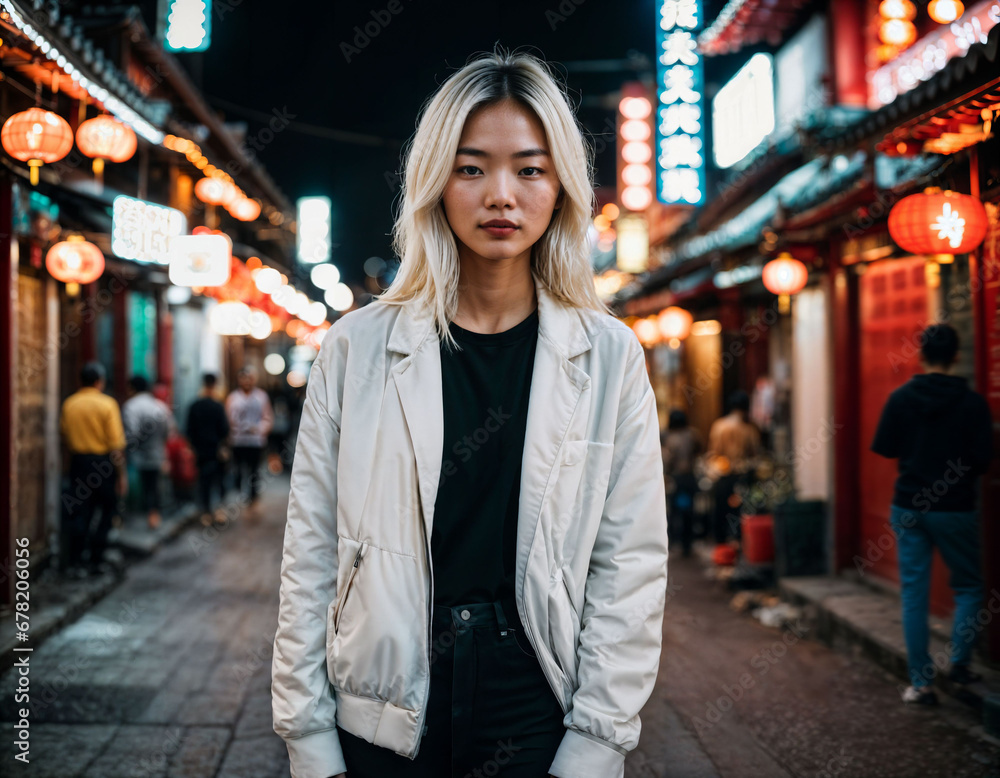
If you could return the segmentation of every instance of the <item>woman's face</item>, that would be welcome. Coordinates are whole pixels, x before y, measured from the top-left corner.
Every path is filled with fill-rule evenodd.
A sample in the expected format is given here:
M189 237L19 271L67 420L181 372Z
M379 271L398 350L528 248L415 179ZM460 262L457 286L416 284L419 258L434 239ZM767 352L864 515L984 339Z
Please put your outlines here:
M443 206L450 226L457 238L462 259L478 258L487 261L515 258L529 260L531 248L543 234L562 199L560 183L555 173L543 126L532 111L513 101L506 101L477 110L465 122L450 178L443 193ZM491 226L493 222L507 223L509 226Z

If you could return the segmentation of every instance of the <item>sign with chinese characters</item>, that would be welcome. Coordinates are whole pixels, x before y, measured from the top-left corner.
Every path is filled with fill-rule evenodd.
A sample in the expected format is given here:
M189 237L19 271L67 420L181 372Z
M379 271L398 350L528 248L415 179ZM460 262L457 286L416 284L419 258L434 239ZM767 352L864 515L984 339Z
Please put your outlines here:
M169 51L192 52L204 51L210 46L211 38L212 4L210 0L158 0L158 37L162 40L164 48ZM218 10L221 18L225 13L221 6Z
M719 168L728 168L741 161L763 141L774 130L775 120L772 60L770 55L759 53L754 55L726 85L721 88L712 103L713 151L716 164Z
M186 219L182 211L118 194L113 200L112 251L117 257L144 262L164 264L169 263L169 242L172 237L183 234L186 230Z
M325 196L298 197L297 204L297 256L300 263L313 264L329 261L331 257L332 223L330 198Z
M705 198L705 166L702 96L703 88L702 59L697 49L696 36L702 25L701 0L660 0L657 4L657 80L658 102L656 122L657 199L666 204L701 205Z
M229 280L231 264L231 248L229 240L226 236L217 234L178 235L169 241L169 280L177 286L221 286Z
M925 36L907 49L895 59L882 66L872 74L869 107L874 110L894 101L899 95L909 91L941 70L953 57L964 56L972 45L986 42L989 31L1000 22L1000 3L990 0L973 5L960 19L948 25L944 25Z

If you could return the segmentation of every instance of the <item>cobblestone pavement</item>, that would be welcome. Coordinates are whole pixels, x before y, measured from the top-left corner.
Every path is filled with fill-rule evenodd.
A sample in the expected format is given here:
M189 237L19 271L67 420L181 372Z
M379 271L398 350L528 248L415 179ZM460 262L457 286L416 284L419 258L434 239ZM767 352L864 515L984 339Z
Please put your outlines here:
M191 528L150 558L129 568L125 580L82 618L49 638L30 655L30 765L13 761L14 669L0 677L5 735L0 743L3 775L72 778L284 778L289 775L286 748L271 728L270 659L277 612L278 578L288 485L287 476L273 478L259 505L219 529ZM728 610L725 595L706 582L692 563L673 563L674 588L669 605L659 683L644 711L640 745L626 763L626 778L672 778L730 776L829 776L990 775L996 768L998 751L970 734L975 718L952 702L938 712L905 710L897 700L895 682L866 662L857 662L808 640L796 641L762 676L755 661L782 636ZM736 687L749 671L756 683L730 705L718 701ZM713 723L711 707L726 708Z
M766 628L747 615L737 615L728 608L730 596L720 585L706 580L699 562L670 557L671 584L664 629L664 645L657 687L641 714L643 725L639 746L626 770L626 778L681 776L852 778L1000 776L1000 747L983 740L981 718L965 705L943 695L938 709L906 707L899 699L900 681L864 658L831 649L810 639L807 633ZM702 756L688 769L674 764L699 751ZM712 766L707 768L701 758L708 757Z

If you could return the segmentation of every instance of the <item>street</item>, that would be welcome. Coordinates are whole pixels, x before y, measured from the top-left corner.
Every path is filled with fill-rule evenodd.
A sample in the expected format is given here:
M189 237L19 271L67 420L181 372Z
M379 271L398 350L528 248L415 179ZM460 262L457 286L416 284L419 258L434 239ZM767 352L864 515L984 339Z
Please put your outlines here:
M31 655L30 769L7 773L42 777L133 778L140 776L278 778L290 774L285 746L271 728L270 665L277 610L278 576L288 485L287 476L273 478L258 507L219 529L193 526L154 556L129 568L126 579L82 618L53 635ZM864 660L855 661L792 632L780 633L728 609L728 595L704 577L698 562L674 559L658 685L642 713L640 747L626 760L626 778L785 776L997 776L1000 750L975 737L976 716L947 697L938 711L906 708L899 701L896 681ZM3 720L10 723L16 669L2 676ZM7 737L0 748L5 765L12 762L12 739Z

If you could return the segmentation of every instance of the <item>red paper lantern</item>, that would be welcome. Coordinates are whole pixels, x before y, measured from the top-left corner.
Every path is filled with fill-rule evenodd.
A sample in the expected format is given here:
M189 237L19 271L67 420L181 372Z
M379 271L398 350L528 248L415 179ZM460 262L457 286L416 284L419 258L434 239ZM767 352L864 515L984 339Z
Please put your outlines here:
M671 306L660 312L657 317L657 324L660 332L665 340L684 340L690 333L693 317L689 311L676 306Z
M36 107L16 113L6 120L0 132L0 142L7 153L20 161L28 163L31 171L30 181L33 185L38 183L38 168L44 163L52 163L62 159L69 153L73 145L73 133L68 123L56 113Z
M105 267L105 258L99 247L87 241L81 236L71 236L67 240L56 243L46 254L46 268L53 277L60 281L67 283L70 294L75 295L79 285L93 282L101 276Z
M83 122L78 128L76 134L77 145L82 153L88 157L102 159L117 163L125 162L133 156L137 147L137 139L134 131L128 126L108 115L102 115Z
M239 190L233 183L220 178L204 177L195 184L195 195L205 204L229 206L240 194Z
M259 217L261 210L261 206L256 200L246 197L241 197L233 202L227 209L232 216L241 221L254 221Z
M931 0L928 6L928 14L934 21L940 24L949 24L961 17L965 9L963 3L956 0Z
M970 252L980 245L984 239L988 228L987 214L982 203L972 196L953 192L938 192L912 195L903 199L891 209L888 219L889 232L893 240L904 250L916 255L937 254L961 254Z
M772 293L778 295L793 295L802 290L808 281L808 270L804 264L787 253L781 253L779 257L767 263L764 267L762 273L763 285Z
M917 31L915 25L910 21L903 19L889 19L882 22L879 28L879 39L885 44L889 44L902 48L906 48L916 41L917 37Z

